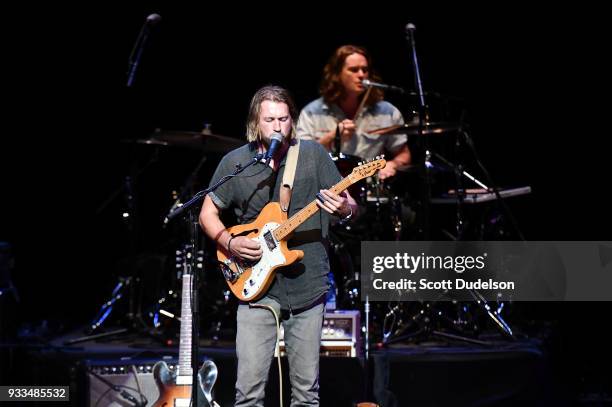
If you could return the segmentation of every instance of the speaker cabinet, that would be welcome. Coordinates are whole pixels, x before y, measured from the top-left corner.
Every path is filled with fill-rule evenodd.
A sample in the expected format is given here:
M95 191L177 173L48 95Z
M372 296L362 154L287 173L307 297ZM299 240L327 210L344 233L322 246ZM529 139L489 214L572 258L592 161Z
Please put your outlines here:
M125 359L123 360L97 362L89 361L85 364L86 380L88 391L88 406L93 407L109 406L114 407L133 407L133 403L127 400L101 380L97 376L102 378L126 391L138 400L141 400L140 393L146 397L146 406L152 406L159 397L159 391L153 376L153 367L158 360L133 360ZM164 359L172 370L177 369L176 359Z

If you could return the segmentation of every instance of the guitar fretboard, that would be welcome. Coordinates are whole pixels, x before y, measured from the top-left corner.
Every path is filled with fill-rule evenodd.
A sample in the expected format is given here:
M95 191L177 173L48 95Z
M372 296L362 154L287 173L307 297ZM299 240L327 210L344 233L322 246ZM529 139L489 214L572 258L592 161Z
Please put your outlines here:
M274 232L274 237L279 241L284 239L290 234L299 226L319 210L315 200L314 200L278 227ZM338 194L346 189L355 182L361 179L353 174L350 174L335 185L330 190L337 194Z
M183 273L182 280L181 321L180 328L179 357L178 376L192 376L193 372L191 365L192 363L192 323L191 290L192 274Z

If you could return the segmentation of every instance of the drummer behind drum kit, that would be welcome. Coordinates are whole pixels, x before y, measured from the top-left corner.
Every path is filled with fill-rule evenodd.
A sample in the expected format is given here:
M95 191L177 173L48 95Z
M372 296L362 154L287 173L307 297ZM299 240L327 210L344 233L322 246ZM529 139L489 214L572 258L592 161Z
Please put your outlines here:
M377 174L350 186L349 191L361 207L360 216L350 224L334 224L330 230L331 254L330 259L333 277L332 286L336 287L337 307L341 309L362 309L360 291L358 261L361 242L371 240L406 240L419 238L416 227L419 202L418 192L414 185L419 182L422 175L416 165L400 169L396 176L384 182ZM207 154L223 154L243 145L245 141L212 133L208 124L202 132L195 132L155 130L148 139L122 140L122 142L145 146L186 148L206 152L194 172L198 172ZM383 341L390 342L397 337L404 337L405 331L419 320L427 320L429 314L440 311L435 304L422 304L416 311L413 304L378 304L374 307L373 323ZM223 283L221 273L215 269L204 278L204 284L212 284L205 292L219 291L212 301L202 301L203 306L214 304L216 317L209 321L213 339L218 340L223 329L234 329L231 321L236 302ZM146 309L145 315L139 315L139 322L158 330L166 330L179 310L175 309L180 290L178 273L174 285L160 293L158 301ZM460 124L449 122L425 122L421 129L414 123L381 128L368 132L381 136L400 134L415 136L421 134L426 137L445 138L447 143L456 143L455 137L448 137L462 130ZM114 304L122 297L123 293L134 282L129 278L121 278L110 299L104 304L90 326L88 334L96 333L111 312ZM331 156L342 176L347 176L364 159L339 153ZM181 205L181 197L173 196L176 200L171 210ZM198 257L200 267L206 268L202 253ZM507 325L498 322L506 333L512 335ZM466 315L454 316L465 324ZM161 332L164 341L170 338L167 332ZM178 260L184 249L178 249ZM454 170L446 166L446 171L450 172ZM434 199L427 202L440 203ZM203 314L210 313L207 309Z

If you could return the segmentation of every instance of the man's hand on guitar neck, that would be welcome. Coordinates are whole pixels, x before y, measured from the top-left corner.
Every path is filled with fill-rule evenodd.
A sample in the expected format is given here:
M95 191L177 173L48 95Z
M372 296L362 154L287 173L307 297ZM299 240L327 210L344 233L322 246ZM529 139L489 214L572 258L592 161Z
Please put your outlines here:
M322 189L318 195L317 193L317 198L316 202L319 207L324 210L331 214L341 217L346 217L352 210L349 204L349 200L346 192L342 192L341 194L337 194L331 191L332 190Z
M259 243L247 237L243 236L236 236L228 240L227 249L231 254L236 256L244 260L253 261L257 261L262 257L263 253Z

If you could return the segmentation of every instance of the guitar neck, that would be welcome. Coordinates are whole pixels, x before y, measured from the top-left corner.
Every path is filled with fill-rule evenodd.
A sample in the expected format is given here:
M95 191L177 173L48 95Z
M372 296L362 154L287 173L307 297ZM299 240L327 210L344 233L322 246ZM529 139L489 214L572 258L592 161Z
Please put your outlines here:
M319 208L316 203L316 199L311 202L282 224L274 231L275 238L279 241L284 239L289 235L304 222L317 212ZM332 191L337 194L342 192L359 179L352 179L355 177L351 174L344 178L330 189Z
M179 352L179 357L178 376L187 376L191 377L193 373L192 366L192 318L191 295L191 286L192 276L191 274L183 273L182 280L182 290L181 313Z

